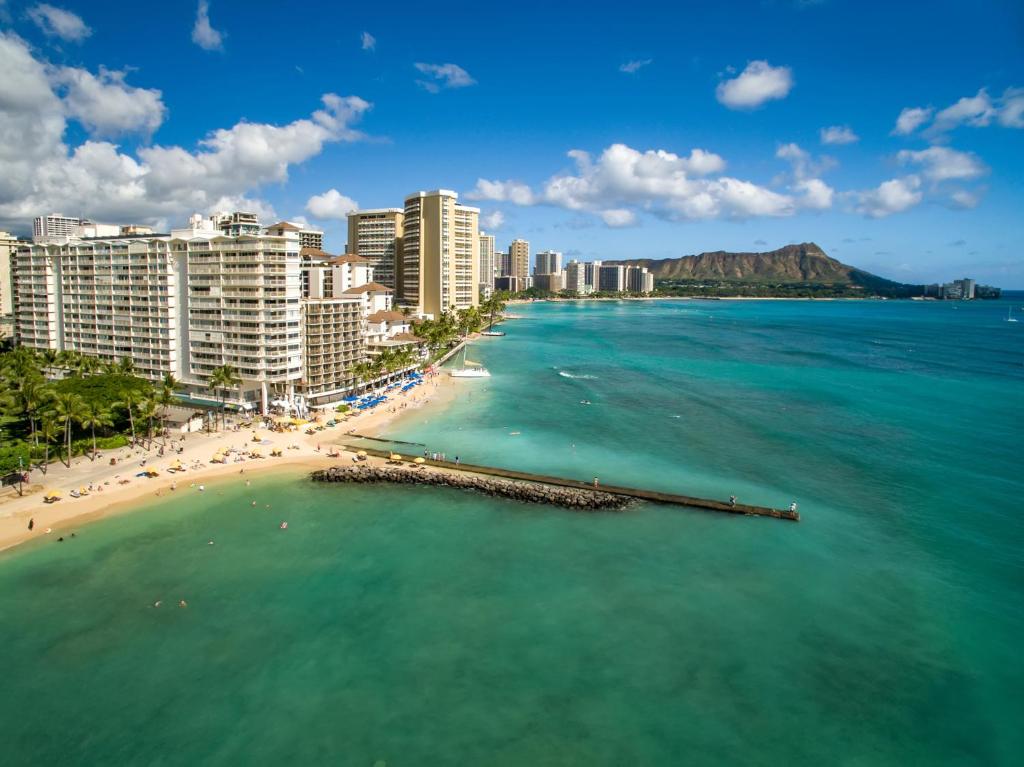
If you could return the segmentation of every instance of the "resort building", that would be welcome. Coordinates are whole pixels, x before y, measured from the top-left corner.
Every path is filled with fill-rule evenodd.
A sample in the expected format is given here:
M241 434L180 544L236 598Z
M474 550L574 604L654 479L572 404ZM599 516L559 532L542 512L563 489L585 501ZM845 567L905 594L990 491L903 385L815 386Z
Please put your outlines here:
M543 275L556 274L562 272L562 252L546 250L538 252L535 257L534 275Z
M368 259L372 263L376 281L395 290L398 285L398 269L400 265L404 227L404 210L400 208L369 209L348 214L348 235L347 252Z
M458 194L446 189L412 194L405 200L401 274L398 295L402 304L425 316L436 317L449 308L463 309L479 305L479 209L458 204Z
M20 243L16 237L7 231L0 231L0 323L12 319L13 311L11 268L11 258Z
M599 278L599 272L603 262L599 260L584 263L585 275L585 287L592 291L598 290Z
M564 272L565 280L563 289L580 295L584 295L592 290L592 286L588 288L586 281L586 273L585 264L577 260L568 261Z
M495 255L496 272L495 277L512 275L512 263L510 254L507 252L497 252Z
M564 272L549 274L535 274L533 278L533 287L539 290L554 293L560 293L564 288Z
M492 296L494 288L494 279L497 274L495 256L495 237L480 231L479 281L480 300L486 300Z
M257 214L248 212L229 212L221 211L213 214L210 218L214 228L229 236L256 235L260 234L260 226ZM290 225L296 231L297 227Z
M501 292L515 293L525 289L519 282L518 278L513 275L504 275L495 278L495 290Z
M520 239L514 239L509 246L509 251L510 267L508 274L517 277L520 285L525 289L529 283L530 246L528 241Z
M597 290L604 292L621 292L626 290L625 271L626 267L619 265L601 265L595 269L598 279Z
M645 267L627 266L625 278L626 282L626 288L629 292L648 293L652 292L654 288L654 275Z
M64 216L63 214L53 213L48 215L36 217L33 223L33 239L37 240L48 237L59 237L78 236L79 228L83 222L82 218Z

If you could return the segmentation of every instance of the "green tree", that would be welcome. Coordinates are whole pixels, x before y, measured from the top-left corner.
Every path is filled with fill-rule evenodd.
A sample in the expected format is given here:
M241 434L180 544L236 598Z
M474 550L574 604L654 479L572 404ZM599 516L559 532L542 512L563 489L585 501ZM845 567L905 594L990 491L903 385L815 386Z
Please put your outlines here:
M139 411L138 414L141 421L146 424L146 429L147 449L152 446L152 441L153 423L159 413L159 404L157 400L156 393L152 392L140 401L138 407Z
M134 389L125 389L122 393L120 398L114 406L125 410L129 419L131 434L131 444L135 446L136 440L135 420L134 422L135 411L143 396Z
M84 400L77 394L62 392L55 395L52 404L52 409L58 423L63 424L66 453L65 465L70 469L71 439L72 422L81 420L85 406Z
M41 440L44 450L43 462L39 466L45 476L47 474L49 461L49 451L51 443L57 439L60 433L57 422L48 414L44 414L41 418L38 433L39 439Z
M221 417L221 428L223 428L225 420L225 412L227 392L237 386L241 383L241 379L236 370L233 366L225 364L213 370L208 381L208 387L219 394L221 405L220 409Z
M109 427L113 425L113 420L111 412L99 402L87 402L83 410L80 421L82 426L90 430L92 439L92 451L90 455L90 460L95 460L97 452L96 431L97 428Z

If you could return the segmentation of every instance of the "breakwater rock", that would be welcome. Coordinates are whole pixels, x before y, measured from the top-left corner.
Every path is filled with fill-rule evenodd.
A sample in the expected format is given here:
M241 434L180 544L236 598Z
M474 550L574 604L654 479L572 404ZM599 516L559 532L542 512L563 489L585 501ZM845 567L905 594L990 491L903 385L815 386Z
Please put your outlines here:
M326 482L419 484L470 490L486 494L524 502L549 504L580 511L621 510L630 504L630 498L588 489L558 487L541 483L517 481L458 472L437 471L427 468L385 466L352 465L314 471L311 476L313 480Z

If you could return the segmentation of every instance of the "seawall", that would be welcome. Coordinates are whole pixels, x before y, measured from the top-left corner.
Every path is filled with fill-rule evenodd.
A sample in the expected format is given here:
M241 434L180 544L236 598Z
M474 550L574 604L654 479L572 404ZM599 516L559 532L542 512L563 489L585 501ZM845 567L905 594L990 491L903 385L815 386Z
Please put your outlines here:
M334 467L316 471L311 474L313 480L323 482L420 484L469 490L492 496L502 497L523 502L549 504L580 511L621 510L630 505L630 498L588 489L559 487L535 482L524 482L457 472L444 472L422 467L353 465Z

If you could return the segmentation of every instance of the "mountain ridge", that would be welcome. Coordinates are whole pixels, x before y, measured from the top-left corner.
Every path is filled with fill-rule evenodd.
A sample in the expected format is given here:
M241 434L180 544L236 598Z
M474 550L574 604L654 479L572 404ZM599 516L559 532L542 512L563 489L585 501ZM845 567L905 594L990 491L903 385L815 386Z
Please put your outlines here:
M761 282L858 286L869 289L891 288L904 285L843 263L828 255L814 242L787 245L772 251L756 252L738 252L716 251L665 259L629 259L605 261L606 264L619 265L645 266L653 273L656 280L746 282Z

